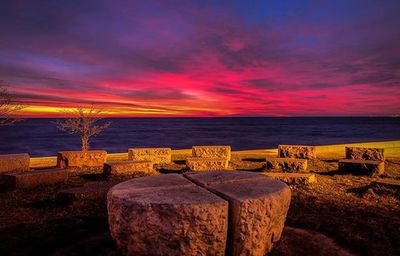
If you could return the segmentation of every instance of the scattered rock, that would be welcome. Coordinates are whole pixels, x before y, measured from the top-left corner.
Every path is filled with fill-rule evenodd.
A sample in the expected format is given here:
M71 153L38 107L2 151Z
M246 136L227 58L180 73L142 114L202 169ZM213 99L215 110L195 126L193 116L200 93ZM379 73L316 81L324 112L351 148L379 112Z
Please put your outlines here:
M129 160L142 161L150 161L154 163L155 164L159 164L170 163L171 161L171 148L130 148L128 151L128 158Z
M266 170L273 170L287 172L307 172L307 160L305 159L289 158L266 158Z
M228 162L231 158L231 147L229 146L193 146L192 149L192 155L193 157L206 158L222 158L227 160Z
M10 172L19 171L21 172L30 170L30 156L27 154L7 154L5 155L0 155L0 173Z
M58 153L57 158L57 168L82 167L93 167L102 166L106 162L107 156L107 152L103 150L92 150L90 151L62 151Z
M315 159L316 157L316 147L314 146L293 145L292 145L279 145L278 148L278 157L283 158L291 158L310 159Z
M266 173L262 173L267 176L284 182L291 185L306 185L314 183L317 181L316 178L315 174L307 173L288 173L280 172L282 173L272 172L264 172Z
M152 174L156 172L154 171L153 167L153 163L150 161L121 161L117 162L105 163L104 166L103 170L105 175L130 175L138 173Z
M44 170L38 170L26 172L14 172L0 175L2 182L6 187L11 189L20 188L32 188L37 187L43 185L50 185L60 183L62 183L66 181L68 177L68 172L64 169L48 169Z
M345 147L346 160L347 159L353 159L381 161L385 161L384 153L384 149L382 148L372 148L352 147Z
M206 158L192 157L186 159L186 164L189 169L193 171L209 171L222 170L226 170L228 167L228 161L224 158Z
M385 170L384 169L384 162L382 161L365 160L353 159L343 159L338 161L339 167L339 171L345 173L350 173L354 175L363 175L378 176L384 174Z

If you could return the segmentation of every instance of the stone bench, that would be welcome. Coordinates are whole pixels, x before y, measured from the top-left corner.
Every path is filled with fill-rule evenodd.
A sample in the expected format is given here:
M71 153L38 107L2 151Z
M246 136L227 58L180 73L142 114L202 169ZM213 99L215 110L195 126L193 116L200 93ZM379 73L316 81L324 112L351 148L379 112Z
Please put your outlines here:
M8 172L21 171L19 172L29 171L30 169L30 156L27 154L8 154L4 155L0 155L0 173Z
M278 157L283 158L291 158L310 159L314 159L317 157L316 154L316 147L314 146L294 145L279 145L278 148Z
M271 170L287 172L307 172L307 160L305 159L291 158L266 158L266 167L265 165L266 170Z
M150 174L155 173L154 169L153 168L153 163L150 161L119 161L117 162L106 163L104 164L103 173L106 175L130 175L138 173Z
M226 170L228 167L228 163L227 159L223 158L205 158L195 157L191 157L186 159L186 164L189 169L193 171L209 171L222 170Z
M355 159L343 159L338 161L339 169L340 172L353 174L358 175L368 175L373 176L380 175L384 173L384 162L382 161L365 160Z
M277 242L280 238L284 225L291 198L291 192L288 186L282 182L271 179L261 174L241 171L223 172L194 172L185 174L186 177L229 202L229 229L227 250L227 255L264 255L272 249L273 243Z
M307 173L288 173L282 172L278 173L272 172L274 173L266 173L268 172L262 174L272 178L279 180L288 184L299 185L306 185L311 184L316 182L316 178L315 174Z
M345 151L346 159L359 159L368 160L383 161L385 160L384 153L384 149L382 148L372 148L352 147L345 147Z
M128 160L141 161L150 161L154 163L152 164L159 164L170 163L171 161L171 152L172 152L171 148L130 148L128 151Z
M108 216L111 235L124 255L225 255L226 235L228 223L228 203L222 199L192 183L178 174L163 175L133 179L113 187L108 194Z
M64 169L47 169L45 170L39 170L24 172L16 172L4 174L1 175L0 178L5 186L12 189L19 188L33 188L44 185L51 185L59 183L62 183L66 181L68 177L68 172Z
M283 183L269 178L264 175L255 173L234 171L228 172L211 171L187 173L183 176L176 174L161 175L134 179L117 185L108 192L108 215L111 234L122 254L131 255L264 255L271 250L272 244L280 238L290 201L290 189Z
M64 151L58 152L57 157L57 168L80 167L96 167L103 166L106 161L107 157L107 152L103 150L92 150L87 152L77 151Z
M228 161L230 161L231 157L231 147L229 146L193 146L192 149L192 155L193 157L206 158L223 158L227 160Z

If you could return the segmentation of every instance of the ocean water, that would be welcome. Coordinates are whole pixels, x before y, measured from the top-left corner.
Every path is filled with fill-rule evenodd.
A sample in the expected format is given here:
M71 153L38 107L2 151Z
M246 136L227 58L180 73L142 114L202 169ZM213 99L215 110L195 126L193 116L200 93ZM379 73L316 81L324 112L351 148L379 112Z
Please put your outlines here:
M234 118L125 118L109 119L112 123L108 129L98 136L93 138L91 142L91 149L104 149L110 152L126 152L129 147L170 147L174 149L190 148L194 145L231 145L234 150L274 148L279 144L303 144L316 145L363 142L391 140L400 140L400 118L396 117L283 117L236 117ZM80 150L80 138L76 135L72 135L59 131L54 124L55 119L27 119L11 127L0 127L0 154L28 152L31 156L49 156L54 155L61 150Z

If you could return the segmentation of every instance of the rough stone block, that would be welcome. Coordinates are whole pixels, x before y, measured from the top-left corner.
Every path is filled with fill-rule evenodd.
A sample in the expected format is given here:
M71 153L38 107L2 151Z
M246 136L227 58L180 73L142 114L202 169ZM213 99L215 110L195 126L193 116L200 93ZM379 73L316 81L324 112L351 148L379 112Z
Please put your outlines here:
M194 157L207 158L223 158L229 161L230 161L231 157L231 147L229 146L193 146L192 149L192 156Z
M30 164L30 156L27 154L7 154L5 155L0 155L0 173L8 172L21 171L21 172L30 170L29 166Z
M355 159L366 160L383 161L385 160L384 153L384 149L382 148L372 148L352 147L345 147L346 160L347 159Z
M266 166L265 166L267 170L271 170L287 172L307 172L307 160L305 159L289 158L267 158L266 161Z
M356 175L366 175L375 176L383 174L385 172L384 167L384 162L382 161L365 160L353 159L343 159L338 161L339 167L339 171L341 172L348 173Z
M128 150L128 158L129 160L142 161L150 161L154 163L155 164L159 164L170 163L171 161L171 152L172 152L171 148L132 148Z
M303 185L314 183L316 182L316 178L315 174L305 173L287 173L283 172L277 173L275 172L271 173L265 172L263 174L274 179L279 180L288 184L299 185L305 184Z
M228 161L224 158L203 158L194 157L190 158L186 158L186 164L189 168L190 170L195 171L209 171L220 170L224 170L228 168Z
M113 238L124 255L225 255L226 238L228 222L228 203L224 200L202 188L193 184L181 186L177 185L170 186L166 184L161 187L152 187L160 181L159 176L143 178L157 178L155 183L148 179L144 182L140 182L143 188L137 189L135 180L140 180L141 178L122 183L112 188L108 194L108 211L110 231ZM182 183L181 178L169 173L168 181L177 184ZM148 182L151 184L151 189L146 189L144 185Z
M85 166L90 167L103 166L106 161L107 157L107 152L103 150L95 150L86 152L80 151L62 151L58 153L57 158L57 168L79 167L83 167Z
M155 173L154 169L153 168L153 163L150 161L121 161L117 162L105 163L103 168L104 174L108 175L112 174L113 175L129 175L137 173L141 173L150 174Z
M6 187L14 189L15 188L32 188L37 187L43 185L50 185L65 182L68 177L67 171L63 169L48 169L44 170L38 170L26 172L17 172L9 173L1 175L1 179Z
M206 175L186 175L199 184L206 184L206 188L210 191L220 196L229 202L229 218L230 232L228 240L228 255L264 255L272 249L273 243L279 240L283 229L291 198L291 192L289 187L282 182L274 180L263 175L259 176L253 173L242 171L240 177L235 180L233 172L221 172L217 174L218 180L214 182L210 182L211 178ZM250 176L246 179L244 176L246 172ZM213 172L206 173L215 177ZM227 180L222 179L225 175Z
M294 145L279 145L278 148L278 157L283 158L291 158L310 159L314 159L317 157L316 154L316 147L314 146Z

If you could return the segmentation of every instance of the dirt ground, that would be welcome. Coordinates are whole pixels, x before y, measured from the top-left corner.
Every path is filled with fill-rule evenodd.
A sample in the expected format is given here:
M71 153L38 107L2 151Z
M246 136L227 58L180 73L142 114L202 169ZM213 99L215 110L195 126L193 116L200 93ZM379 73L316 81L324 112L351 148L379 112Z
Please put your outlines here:
M270 255L400 255L400 193L398 189L391 189L369 185L375 178L362 176L342 175L337 173L337 159L322 159L309 162L309 170L317 174L317 184L292 186L292 200L282 238L275 246ZM101 169L70 170L71 176L66 184L37 188L33 190L22 190L8 191L3 189L0 193L0 255L119 255L108 232L105 199L91 200L72 203L58 200L56 196L59 189L81 186L85 184L96 184L119 181L128 178L104 178L100 173ZM262 171L263 165L262 158L255 156L234 158L229 166L233 169L252 171ZM393 179L400 179L400 158L390 158L385 163L387 176ZM158 167L162 173L185 171L184 161L178 159L172 164Z

